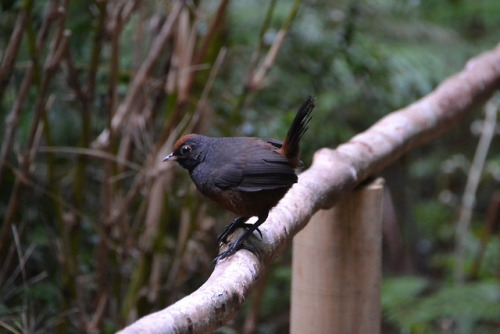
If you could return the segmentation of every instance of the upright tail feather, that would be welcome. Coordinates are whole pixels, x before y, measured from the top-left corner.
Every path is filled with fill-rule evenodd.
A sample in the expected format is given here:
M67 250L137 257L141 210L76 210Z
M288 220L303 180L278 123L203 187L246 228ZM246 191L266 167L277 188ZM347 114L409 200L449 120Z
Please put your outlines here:
M295 117L284 141L282 146L281 151L287 158L291 160L292 164L297 165L299 164L298 157L300 149L299 144L302 137L307 130L308 129L307 125L311 119L311 114L315 106L315 100L313 96L309 96L306 101L302 104L297 113Z

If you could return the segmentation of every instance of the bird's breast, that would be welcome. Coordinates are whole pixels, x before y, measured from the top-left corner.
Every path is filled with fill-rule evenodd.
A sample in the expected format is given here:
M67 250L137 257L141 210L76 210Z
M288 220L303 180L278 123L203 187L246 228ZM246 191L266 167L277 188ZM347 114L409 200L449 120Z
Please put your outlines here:
M220 190L216 185L212 176L214 170L210 166L205 164L206 163L201 163L194 169L190 173L191 178L200 192L206 196L212 196L220 191Z

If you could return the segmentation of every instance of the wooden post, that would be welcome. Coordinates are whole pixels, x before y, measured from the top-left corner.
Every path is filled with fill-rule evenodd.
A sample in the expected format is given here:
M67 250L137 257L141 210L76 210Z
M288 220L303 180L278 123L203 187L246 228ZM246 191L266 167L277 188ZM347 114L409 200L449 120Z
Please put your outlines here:
M370 184L357 190L328 210L322 210L316 213L306 227L293 240L293 257L291 315L290 331L292 334L305 333L351 334L366 333L380 334L381 321L380 306L381 250L382 225L381 227L383 179L378 179Z

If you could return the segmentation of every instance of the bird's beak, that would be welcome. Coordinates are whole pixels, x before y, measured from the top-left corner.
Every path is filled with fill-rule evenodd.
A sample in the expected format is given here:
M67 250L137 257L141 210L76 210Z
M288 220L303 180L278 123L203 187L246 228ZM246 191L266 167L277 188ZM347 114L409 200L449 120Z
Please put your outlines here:
M175 157L173 153L172 153L168 155L162 160L162 162L169 161L176 161L177 159L176 155Z

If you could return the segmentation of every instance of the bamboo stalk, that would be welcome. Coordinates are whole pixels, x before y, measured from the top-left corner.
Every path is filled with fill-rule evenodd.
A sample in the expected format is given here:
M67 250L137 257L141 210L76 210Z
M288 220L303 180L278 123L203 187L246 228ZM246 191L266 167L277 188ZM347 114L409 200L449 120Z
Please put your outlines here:
M183 2L175 2L171 11L163 25L161 30L151 45L150 50L147 56L131 82L130 88L124 100L117 109L111 120L111 124L110 128L103 131L94 142L94 146L101 147L105 145L110 139L110 131L119 131L129 118L133 108L140 99L140 95L143 91L143 85L149 77L163 50L172 35L178 16L184 7Z
M260 56L264 46L264 38L265 32L270 28L271 18L275 9L275 2L273 1L270 3L259 34L260 38L259 45L255 56L251 59L248 73L243 86L242 91L232 109L229 124L237 124L239 120L241 110L244 106L251 93L261 88L264 84L268 72L272 67L288 33L296 17L301 0L295 0L290 10L289 15L276 35L276 37L265 56ZM224 135L230 135L229 132Z
M22 3L21 10L17 16L15 25L10 37L8 44L3 53L4 53L0 63L0 100L1 100L11 77L23 37L25 31L27 19L31 12L33 5L33 0L29 0Z

